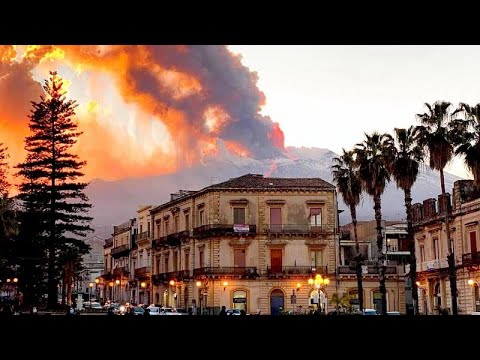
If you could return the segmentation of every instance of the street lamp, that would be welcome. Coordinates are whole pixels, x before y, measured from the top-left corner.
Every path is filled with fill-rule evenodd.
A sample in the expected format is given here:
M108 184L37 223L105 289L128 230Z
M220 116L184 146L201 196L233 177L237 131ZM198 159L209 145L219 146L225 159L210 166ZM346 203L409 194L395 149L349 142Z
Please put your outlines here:
M312 288L312 289L316 289L318 296L318 310L322 310L320 295L321 292L325 290L325 288L329 285L330 281L328 278L323 278L321 274L317 274L313 280L313 278L309 278L308 283ZM322 309L325 310L327 309Z
M95 283L91 282L89 284L89 298L90 308L91 306L91 295L92 289L94 285L94 284Z
M228 287L228 281L224 281L223 283L224 289L225 292L227 285Z
M197 280L196 285L198 288L198 294L200 305L200 314L203 314L203 307L207 306L206 305L207 296L208 286L208 281L203 281L205 282L199 281L198 282ZM227 286L225 285L224 285L225 287Z

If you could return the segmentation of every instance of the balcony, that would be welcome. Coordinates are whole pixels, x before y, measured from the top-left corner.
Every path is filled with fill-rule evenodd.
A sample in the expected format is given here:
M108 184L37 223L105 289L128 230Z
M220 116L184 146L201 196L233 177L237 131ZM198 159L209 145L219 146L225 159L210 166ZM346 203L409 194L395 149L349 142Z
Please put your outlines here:
M427 271L434 271L442 269L447 269L448 267L448 263L446 258L442 258L444 259L438 259L427 261L421 262L417 269L418 272Z
M290 277L308 277L312 276L316 274L326 275L328 274L328 270L327 266L319 266L315 267L309 266L291 266L275 267L267 266L267 274L268 278L276 278L283 277L281 278Z
M125 276L129 274L129 268L128 266L124 266L122 267L118 267L113 270L113 274L115 277L120 276Z
M306 236L316 236L329 234L334 232L331 230L329 230L327 225L313 226L309 224L278 224L276 225L270 224L265 227L266 233L270 235L283 236L297 236L301 235Z
M150 275L151 270L150 266L143 266L145 267L136 268L134 272L135 279L136 278L141 279L148 278Z
M128 255L130 251L130 247L128 244L124 244L124 245L119 246L112 249L111 252L111 256L115 258L126 256Z
M198 268L193 270L193 276L195 277L208 276L206 277L226 276L230 276L244 278L254 278L258 276L257 269L256 267L204 267Z
M157 284L157 285L161 283L167 283L171 280L175 280L176 282L181 281L188 280L190 277L190 271L188 270L182 270L178 271L164 273L154 274L152 278L153 283Z
M355 266L351 266L345 265L344 266L340 266L338 267L338 271L340 275L355 275L356 271ZM365 274L363 275L370 274L379 274L380 267L379 266L371 265L367 265L367 272L362 274ZM397 274L397 267L395 266L387 266L386 268L386 272L384 272L388 275Z
M207 224L193 229L193 236L197 238L204 238L218 236L254 236L256 233L256 225L244 225L222 224Z
M464 254L462 256L462 261L463 265L468 267L471 266L476 266L480 265L480 253L478 250L477 252Z

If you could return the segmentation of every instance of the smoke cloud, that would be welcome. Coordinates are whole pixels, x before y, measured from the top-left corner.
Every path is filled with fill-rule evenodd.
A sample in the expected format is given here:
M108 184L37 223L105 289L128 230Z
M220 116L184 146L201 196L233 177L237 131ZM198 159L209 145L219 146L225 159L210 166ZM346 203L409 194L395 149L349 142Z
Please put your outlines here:
M240 56L232 54L226 46L90 46L56 46L0 47L0 140L20 154L12 156L12 160L22 162L24 154L19 149L23 148L23 138L28 132L28 116L31 106L30 101L38 101L42 90L40 84L50 69L58 70L69 89L69 97L78 100L79 106L76 119L84 133L74 149L88 162L86 172L89 177L118 178L166 173L200 163L206 154L211 155L217 153L219 141L224 145L223 149L240 156L251 156L258 159L274 157L285 152L283 133L278 124L260 113L266 97L257 87L257 75L242 64Z

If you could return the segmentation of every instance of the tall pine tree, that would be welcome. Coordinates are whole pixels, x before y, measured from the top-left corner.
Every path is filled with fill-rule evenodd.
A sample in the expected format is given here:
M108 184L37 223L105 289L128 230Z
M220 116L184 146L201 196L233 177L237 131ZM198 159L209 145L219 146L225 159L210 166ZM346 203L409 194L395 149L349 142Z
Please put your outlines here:
M25 139L27 154L26 161L18 165L18 173L22 178L19 197L24 203L24 207L27 217L34 222L33 230L27 231L40 247L44 247L47 258L47 282L48 308L54 308L57 304L57 287L63 265L61 253L67 250L76 251L79 255L87 253L90 248L79 238L86 236L88 232L93 231L89 225L92 218L86 215L91 206L83 191L88 184L78 180L84 174L80 171L87 162L79 160L78 156L72 153L71 149L81 134L72 118L75 114L76 101L66 99L62 81L56 72L50 72L50 78L46 80L43 87L45 94L38 102L32 102L33 108L30 115L29 128L33 134Z

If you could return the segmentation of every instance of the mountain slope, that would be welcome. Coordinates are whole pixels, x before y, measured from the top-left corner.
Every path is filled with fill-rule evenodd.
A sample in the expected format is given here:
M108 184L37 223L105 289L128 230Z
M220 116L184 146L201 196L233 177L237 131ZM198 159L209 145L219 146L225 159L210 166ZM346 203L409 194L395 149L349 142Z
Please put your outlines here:
M137 178L132 178L116 181L93 180L88 187L86 192L94 206L90 213L94 218L93 225L96 231L96 235L106 237L112 232L112 226L136 216L136 211L139 205L148 204L160 204L169 200L171 193L176 192L180 189L191 190L198 190L206 186L249 173L258 173L266 176L285 177L319 177L332 183L331 169L332 159L338 155L328 149L316 148L300 148L288 147L287 152L288 156L273 159L259 160L224 153L218 157L204 159L203 164L189 168L175 174ZM440 181L438 172L434 172L425 166L421 171L418 180L412 190L413 203L420 202L429 197L437 197L440 192ZM404 200L403 191L396 189L395 183L389 183L382 198L382 215L387 220L394 220L405 219ZM364 195L357 213L359 220L370 220L374 218L373 203L368 195ZM453 182L461 178L445 173L446 190L452 192ZM349 211L344 211L340 217L341 224L350 222ZM340 209L348 210L340 197L339 202Z

